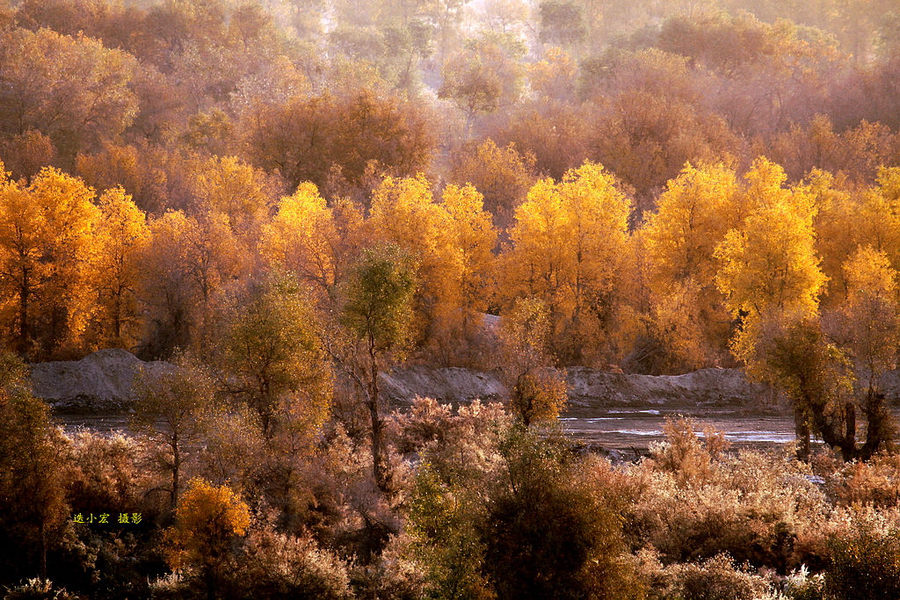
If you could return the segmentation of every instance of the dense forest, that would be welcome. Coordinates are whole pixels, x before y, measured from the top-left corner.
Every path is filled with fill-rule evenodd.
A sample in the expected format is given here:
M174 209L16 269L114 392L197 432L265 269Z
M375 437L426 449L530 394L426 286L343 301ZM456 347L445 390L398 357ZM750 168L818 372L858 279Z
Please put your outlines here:
M900 598L900 469L882 376L896 367L900 328L900 11L897 0L545 0L0 0L0 517L0 582L6 598L544 598L801 599ZM667 440L634 464L615 464L574 447L555 422L566 401L567 366L659 375L707 367L737 367L782 395L792 408L798 442L790 449L732 452L716 431L699 437L688 420L668 423ZM64 433L28 387L27 363L78 358L102 348L121 348L168 365L138 378L130 434ZM379 372L409 363L498 371L511 391L506 403L453 408L422 398L406 411L390 411L379 388Z

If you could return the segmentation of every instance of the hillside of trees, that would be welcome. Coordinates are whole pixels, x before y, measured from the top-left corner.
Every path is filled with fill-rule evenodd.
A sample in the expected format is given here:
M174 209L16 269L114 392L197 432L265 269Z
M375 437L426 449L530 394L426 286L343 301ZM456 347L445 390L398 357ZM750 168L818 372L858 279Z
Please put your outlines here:
M900 464L892 452L896 435L879 377L896 366L900 341L900 9L895 0L696 0L621 2L602 0L0 0L0 580L6 598L828 598L900 598ZM705 367L738 367L784 394L795 413L795 448L729 453L721 434L695 435L693 423L671 422L666 441L635 465L618 465L577 453L555 422L567 399L564 368L574 366L671 375ZM63 433L26 385L28 362L79 358L101 348L123 348L174 367L140 377L131 434ZM422 398L409 411L392 414L381 395L378 373L404 363L498 370L511 393L505 404L449 408ZM74 518L108 513L142 518L99 524Z

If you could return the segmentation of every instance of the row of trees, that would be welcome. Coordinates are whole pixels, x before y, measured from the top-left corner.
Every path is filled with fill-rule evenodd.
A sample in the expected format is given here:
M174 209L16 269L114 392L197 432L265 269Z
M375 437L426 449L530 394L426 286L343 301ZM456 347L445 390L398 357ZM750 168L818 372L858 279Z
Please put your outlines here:
M277 424L266 436L252 415L218 401L204 407L203 368L182 361L179 370L147 376L138 415L146 415L150 398L162 405L180 402L196 427L180 455L157 444L158 436L175 432L154 419L132 437L62 432L52 426L45 404L29 395L24 365L4 354L0 392L0 495L8 509L0 517L0 576L7 598L285 598L522 598L541 597L634 599L655 598L825 598L894 597L900 585L898 492L895 484L900 468L894 455L844 465L823 451L808 465L781 451L726 453L725 435L708 430L701 440L690 421L667 422L665 442L652 445L649 456L635 464L613 465L597 454L579 452L556 431L525 428L496 404L473 403L455 410L425 397L385 421L385 454L394 476L386 493L376 492L367 444L343 431L348 421L339 415L316 428L313 438L293 435L288 412L277 412ZM187 483L168 488L172 457L181 461ZM174 499L156 492L176 490Z
M671 372L737 360L760 378L771 380L799 398L798 406L822 405L799 422L810 423L839 403L842 413L815 424L816 431L834 430L834 444L855 437L855 416L847 403L855 379L866 389L868 432L883 440L888 434L871 425L883 411L878 392L879 376L894 365L898 340L897 270L900 265L900 242L893 222L877 215L894 215L900 171L881 168L875 187L850 187L823 171L813 171L804 181L789 186L783 168L760 157L742 177L725 163L687 165L660 196L658 211L631 226L632 202L612 175L592 162L568 172L560 182L544 178L531 186L502 237L475 186L446 185L437 199L425 177L386 178L375 188L368 212L347 198L327 202L312 183L302 183L293 194L272 202L264 173L234 159L209 159L194 176L203 211L171 211L149 218L120 187L99 196L81 180L54 169L45 169L28 184L5 179L0 190L0 255L4 276L3 325L9 347L32 359L78 354L97 347L124 346L150 357L167 357L178 347L216 348L215 338L237 306L248 303L254 289L279 272L296 279L307 299L302 303L266 296L258 318L289 322L291 314L338 314L350 290L372 297L410 294L408 306L359 307L358 321L376 329L397 310L409 316L402 333L384 332L419 358L432 362L493 368L501 362L493 348L495 334L515 350L506 363L513 384L527 397L537 392L559 398L548 369L556 365L620 366L641 372ZM797 346L803 341L821 351L821 364L799 360L811 373L788 372L784 351L819 356ZM386 248L399 254L381 257L368 284L353 281L361 257ZM378 335L371 334L366 380L376 386ZM488 310L501 314L504 326L494 333L485 321ZM291 329L271 324L273 337ZM367 384L366 392L374 403L378 393ZM272 408L271 398L256 401Z
M325 17L325 5L212 1L151 3L145 8L79 0L56 0L50 3L20 2L0 22L0 148L14 177L31 177L47 164L77 173L98 189L122 184L142 209L158 214L194 202L182 165L193 157L239 156L290 189L312 180L326 195L347 195L364 202L385 173L408 178L423 170L432 179L479 184L468 174L485 154L482 145L492 138L503 150L515 142L518 179L557 178L588 160L602 164L634 189L639 208L652 208L666 181L676 176L685 162L713 161L729 154L745 167L760 153L774 158L797 180L813 167L844 172L850 179L869 185L879 164L893 164L898 154L897 63L890 12L868 2L839 3L827 9L829 15L851 13L859 27L843 44L825 32L804 25L827 26L797 8L784 9L798 24L772 20L771 7L755 9L757 17L714 3L669 3L622 11L604 2L488 3L484 20L475 21L464 3L394 3L370 10L342 4ZM590 48L570 37L581 19L584 31L647 24Z

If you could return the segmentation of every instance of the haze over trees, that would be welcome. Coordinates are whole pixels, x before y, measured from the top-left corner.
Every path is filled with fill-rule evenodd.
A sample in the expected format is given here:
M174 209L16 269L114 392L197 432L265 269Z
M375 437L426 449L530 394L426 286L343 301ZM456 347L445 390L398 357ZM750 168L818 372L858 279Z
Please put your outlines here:
M848 598L897 596L900 475L883 375L896 367L900 328L900 10L893 0L615 2L611 0L334 0L0 0L0 347L0 546L0 582L13 598L62 593L47 579L93 597L538 598L699 598L712 589L737 590L734 597ZM787 398L795 419L798 458L727 454L714 433L700 440L686 422L668 424L666 441L641 463L619 469L595 456L578 456L554 427L567 399L565 368L582 367L670 375L705 367L737 367ZM76 358L109 347L175 366L146 372L136 386L132 437L61 433L27 388L25 362ZM476 403L454 409L425 398L397 414L383 396L379 374L402 364L498 370L511 392L505 407ZM145 526L122 534L83 526L72 515L145 512ZM813 453L811 438L822 438L828 451Z

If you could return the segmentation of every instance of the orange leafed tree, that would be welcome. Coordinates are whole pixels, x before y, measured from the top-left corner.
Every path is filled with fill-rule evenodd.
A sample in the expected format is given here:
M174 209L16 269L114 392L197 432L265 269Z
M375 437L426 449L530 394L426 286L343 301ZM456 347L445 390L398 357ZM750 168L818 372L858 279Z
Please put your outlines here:
M741 217L740 189L734 169L721 164L711 165L686 165L678 177L670 181L659 199L657 212L650 215L643 229L649 272L648 284L651 292L651 326L655 337L666 346L666 351L679 361L693 366L727 347L729 316L723 307L723 297L714 284L718 265L713 252L730 229L737 226Z
M165 531L169 544L166 551L166 560L173 569L196 568L207 588L210 597L214 597L223 576L224 564L230 554L233 541L246 534L250 523L250 513L247 504L227 486L215 486L202 479L192 479L178 502L174 526Z
M101 315L101 338L105 344L130 348L138 342L142 332L137 291L142 275L140 259L150 239L150 231L144 214L122 188L118 187L104 192L98 200L101 214L97 229L97 243L99 250L95 266L95 279L99 297L99 307Z
M628 218L631 206L630 201L616 186L614 177L599 165L586 162L582 167L570 170L559 184L548 178L537 182L529 191L527 199L516 211L516 222L510 232L512 244L503 257L506 305L521 296L540 298L550 311L553 335L558 346L560 333L567 332L569 340L575 340L562 357L580 361L602 345L617 304L615 291L628 241Z
M92 270L98 250L94 234L100 217L100 211L93 202L94 192L80 180L53 168L44 168L26 188L4 177L0 183L0 267L4 301L2 320L18 351L31 357L45 357L78 347L95 306L96 295L92 283Z
M281 199L277 212L273 219L263 227L259 250L264 260L271 266L289 270L303 280L310 282L327 294L332 295L339 275L339 247L341 242L333 211L319 193L315 184L304 182L298 186L294 194Z

